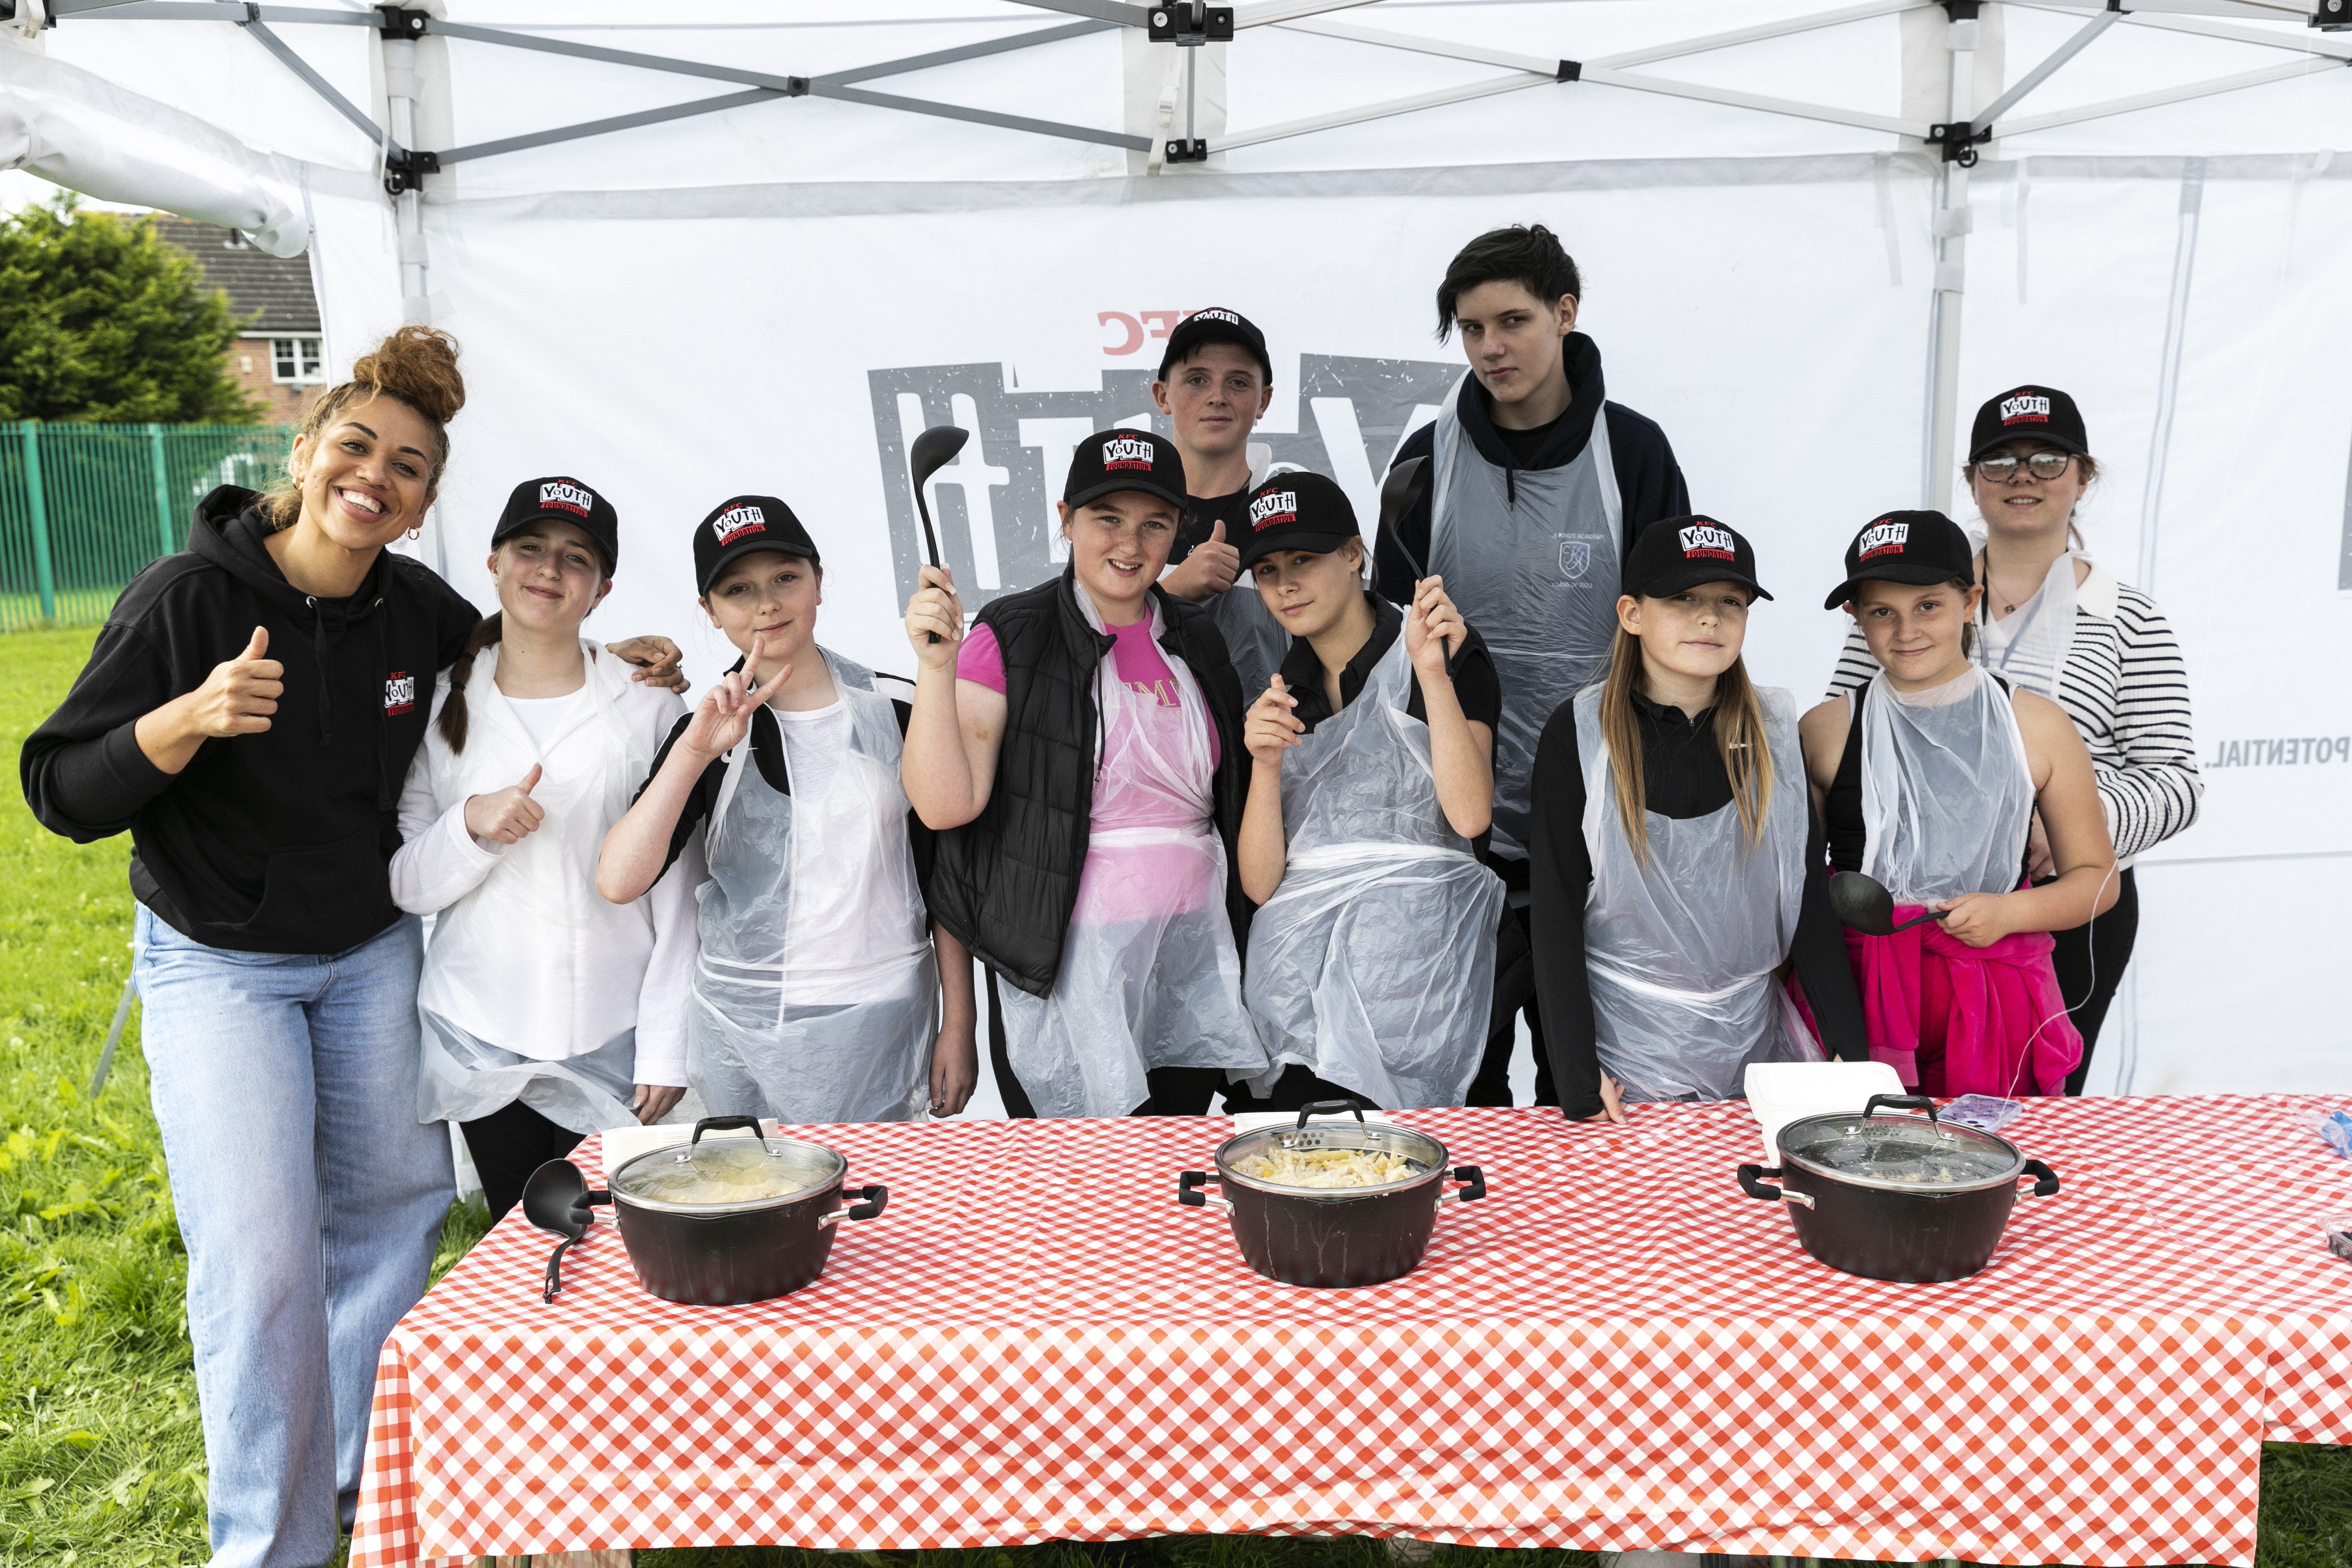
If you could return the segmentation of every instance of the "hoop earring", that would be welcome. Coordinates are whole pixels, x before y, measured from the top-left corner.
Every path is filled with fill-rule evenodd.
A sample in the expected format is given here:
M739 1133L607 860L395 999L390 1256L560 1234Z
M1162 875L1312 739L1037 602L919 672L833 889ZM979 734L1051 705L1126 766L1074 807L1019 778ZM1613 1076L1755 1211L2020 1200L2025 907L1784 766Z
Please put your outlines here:
M421 538L421 525L406 530L405 536L409 541L415 542Z

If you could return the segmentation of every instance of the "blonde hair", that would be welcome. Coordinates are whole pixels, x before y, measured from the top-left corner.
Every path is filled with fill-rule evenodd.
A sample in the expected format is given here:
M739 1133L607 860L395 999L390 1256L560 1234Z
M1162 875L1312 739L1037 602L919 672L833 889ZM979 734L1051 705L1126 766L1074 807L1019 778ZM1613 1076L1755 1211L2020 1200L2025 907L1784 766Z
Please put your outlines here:
M1632 700L1643 668L1641 638L1619 626L1599 706L1600 727L1609 763L1618 818L1640 864L1647 866L1645 777L1641 731ZM1717 677L1713 731L1751 853L1760 841L1775 784L1760 704L1741 658Z
M448 457L446 426L463 408L466 390L457 366L458 346L445 331L412 324L398 329L354 363L351 378L320 395L311 404L297 434L311 442L350 410L380 396L391 396L410 407L432 426L434 451L427 493L436 488ZM300 492L289 449L286 481L261 498L260 512L274 531L291 526L300 513Z

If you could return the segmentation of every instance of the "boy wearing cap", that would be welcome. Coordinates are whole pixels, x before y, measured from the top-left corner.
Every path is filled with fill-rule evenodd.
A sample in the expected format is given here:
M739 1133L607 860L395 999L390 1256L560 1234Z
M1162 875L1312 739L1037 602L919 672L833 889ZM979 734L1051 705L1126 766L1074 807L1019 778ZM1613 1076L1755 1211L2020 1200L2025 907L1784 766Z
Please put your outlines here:
M1486 1064L1470 1102L1507 1104L1515 1014L1523 1005L1534 1043L1538 1102L1556 1102L1525 935L1529 779L1539 736L1559 704L1606 670L1616 629L1617 566L1646 525L1691 511L1687 491L1669 443L1657 424L1607 398L1598 347L1575 330L1582 288L1575 264L1544 226L1491 230L1454 257L1437 289L1440 338L1458 330L1471 371L1446 398L1434 423L1406 439L1397 457L1431 459L1428 496L1376 548L1379 590L1400 604L1410 596L1417 561L1440 576L1494 648L1505 701L1496 744L1496 792L1491 859L1514 892L1498 948L1496 1016Z
M992 601L967 633L950 574L926 566L905 621L919 669L903 771L909 800L940 838L932 903L939 919L990 967L992 1058L1005 1106L1013 1115L1202 1114L1221 1084L1262 1074L1266 1062L1241 1002L1239 953L1250 908L1231 871L1244 792L1240 690L1210 614L1168 593L1159 580L1187 504L1184 465L1175 444L1153 433L1114 428L1084 438L1076 448L1059 510L1070 563L1058 579Z
M1548 1048L1564 1116L1621 1120L1622 1102L1737 1098L1748 1063L1818 1057L1805 1026L1784 1009L1780 973L1790 959L1831 1052L1858 1058L1864 1049L1860 1014L1836 923L1816 875L1822 847L1807 802L1793 697L1751 685L1741 656L1750 607L1763 598L1750 542L1716 519L1690 516L1655 522L1636 540L1619 574L1618 627L1606 679L1562 706L1545 729L1532 781L1531 927Z
M1244 890L1261 905L1251 927L1244 996L1273 1065L1256 1087L1273 1110L1349 1097L1384 1109L1459 1104L1482 1059L1491 997L1494 935L1505 889L1475 853L1489 822L1493 787L1490 743L1501 701L1490 656L1433 578L1423 584L1403 612L1364 588L1366 552L1346 493L1323 475L1289 471L1253 491L1241 558L1265 605L1292 634L1287 657L1248 716L1244 739L1254 764L1239 851Z
M554 475L517 485L494 529L488 567L500 606L478 626L432 695L430 726L410 765L398 804L402 845L388 868L393 900L405 912L437 916L416 993L422 1026L417 1119L458 1122L494 1218L504 1215L538 1164L567 1155L586 1133L662 1116L687 1083L684 1004L697 948L691 887L658 889L623 909L593 897L594 864L606 830L685 706L675 694L630 680L630 667L580 635L583 621L609 591L618 555L617 513L609 500L576 478Z
M2116 861L2086 746L2062 709L1970 662L1971 621L1980 599L1968 536L1939 511L1896 511L1872 521L1845 552L1845 578L1825 602L1854 617L1878 671L1849 699L1838 696L1806 714L1801 729L1807 765L1836 871L1875 879L1895 900L1891 934L1846 931L1872 1056L1895 1067L1906 1085L1932 1095L2060 1094L2083 1049L2053 971L2051 931L2079 926L2113 905ZM2059 875L2043 886L2022 885L2030 826L2039 811Z
M1208 606L1223 637L1245 701L1255 699L1282 657L1288 640L1250 584L1239 579L1238 547L1247 536L1245 513L1253 489L1273 468L1255 467L1248 438L1271 403L1273 373L1263 334L1248 319L1227 308L1213 306L1186 317L1171 332L1152 393L1159 412L1168 418L1184 466L1189 514L1179 531L1161 584L1173 595Z
M708 874L698 891L700 957L694 973L689 1026L690 1078L710 1115L759 1115L789 1123L912 1120L961 1110L976 1079L975 1009L969 954L928 918L923 894L931 838L911 814L898 779L901 748L911 709L904 686L821 647L814 638L824 574L816 546L788 505L773 496L739 495L720 503L697 527L693 549L704 612L744 656L665 741L636 798L605 842L596 882L606 899L625 902L665 879L695 883L694 868L665 877L699 842Z

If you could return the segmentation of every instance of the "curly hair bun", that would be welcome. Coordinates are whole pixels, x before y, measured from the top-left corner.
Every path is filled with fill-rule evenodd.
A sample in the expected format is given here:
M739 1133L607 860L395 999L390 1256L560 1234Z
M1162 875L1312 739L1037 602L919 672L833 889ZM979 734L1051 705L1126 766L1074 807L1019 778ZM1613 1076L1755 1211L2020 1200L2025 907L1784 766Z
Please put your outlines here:
M395 396L437 425L446 425L465 405L465 386L457 365L458 345L447 333L423 325L408 325L396 330L354 363L350 381L374 393Z

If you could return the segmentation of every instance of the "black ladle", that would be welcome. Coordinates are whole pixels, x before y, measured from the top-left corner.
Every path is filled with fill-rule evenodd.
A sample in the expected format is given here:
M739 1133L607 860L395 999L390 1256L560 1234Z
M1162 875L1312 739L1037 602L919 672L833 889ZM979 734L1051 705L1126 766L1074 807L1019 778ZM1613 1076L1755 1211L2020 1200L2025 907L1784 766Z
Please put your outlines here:
M609 1201L608 1194L589 1192L583 1173L568 1160L557 1159L541 1163L528 1179L520 1199L526 1216L535 1227L564 1238L550 1256L541 1300L550 1302L562 1288L560 1260L569 1247L583 1238L593 1222L592 1205L598 1200Z
M926 486L934 474L956 457L969 440L970 432L955 425L926 428L915 440L909 453L910 470L929 563L936 569L943 566L926 497ZM928 633L928 640L934 645L940 640L937 633Z
M1885 936L1947 917L1950 910L1931 910L1897 926L1893 922L1894 900L1889 889L1874 879L1860 873L1841 872L1830 879L1829 901L1832 910L1843 924L1865 935Z
M1428 489L1428 459L1416 457L1393 465L1384 481L1379 499L1379 536L1391 542L1412 568L1417 581L1429 576L1420 562L1402 542L1398 531L1402 517L1418 505ZM1449 679L1454 674L1455 648L1448 643L1444 666Z

